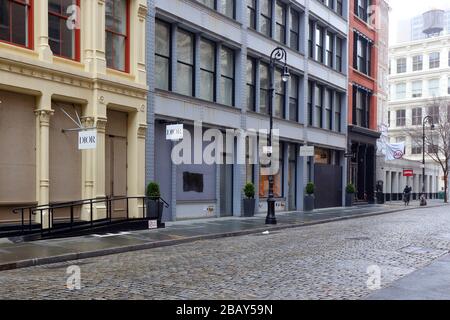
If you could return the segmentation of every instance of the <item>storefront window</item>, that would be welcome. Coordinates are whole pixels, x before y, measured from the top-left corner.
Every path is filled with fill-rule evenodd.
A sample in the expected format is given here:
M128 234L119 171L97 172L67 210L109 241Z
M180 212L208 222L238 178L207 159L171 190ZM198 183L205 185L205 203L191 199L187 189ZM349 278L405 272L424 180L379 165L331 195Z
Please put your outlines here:
M331 164L331 151L327 149L317 148L315 148L315 157L314 162L318 164Z

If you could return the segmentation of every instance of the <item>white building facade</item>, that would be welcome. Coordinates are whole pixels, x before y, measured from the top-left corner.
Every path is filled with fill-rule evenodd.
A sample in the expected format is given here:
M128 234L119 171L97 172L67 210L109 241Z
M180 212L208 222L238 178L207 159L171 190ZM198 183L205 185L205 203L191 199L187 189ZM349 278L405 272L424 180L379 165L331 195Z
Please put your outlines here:
M450 98L450 35L441 35L399 44L390 46L389 106L387 114L388 139L390 143L406 142L405 159L410 161L403 163L403 168L388 163L380 164L384 171L379 173L379 177L385 182L385 193L398 193L397 189L404 188L396 185L404 185L408 180L400 181L400 177L395 177L394 172L398 173L405 169L413 169L415 174L410 183L414 193L421 192L422 186L422 162L423 154L422 143L423 119L429 115L434 115L430 105L437 99ZM444 184L442 171L439 164L426 157L426 193L435 196L442 190ZM432 134L429 129L430 125L426 124L427 134Z

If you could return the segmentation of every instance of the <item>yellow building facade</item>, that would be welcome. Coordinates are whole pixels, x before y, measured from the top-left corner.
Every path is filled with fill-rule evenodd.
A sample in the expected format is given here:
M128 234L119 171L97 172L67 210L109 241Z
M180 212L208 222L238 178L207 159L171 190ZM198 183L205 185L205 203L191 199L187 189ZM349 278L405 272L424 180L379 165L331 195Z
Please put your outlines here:
M20 217L11 213L11 209L18 206L37 205L115 196L139 197L145 194L145 141L147 128L146 105L147 90L145 60L145 30L147 10L146 0L3 0L0 10L0 221L17 221ZM78 132L72 129L77 128L78 116L83 128L95 128L97 135L96 149L78 150ZM141 205L137 201L129 203L129 213L131 217L139 215ZM95 220L105 215L104 204L97 204L92 213ZM83 220L90 219L91 212L79 212Z

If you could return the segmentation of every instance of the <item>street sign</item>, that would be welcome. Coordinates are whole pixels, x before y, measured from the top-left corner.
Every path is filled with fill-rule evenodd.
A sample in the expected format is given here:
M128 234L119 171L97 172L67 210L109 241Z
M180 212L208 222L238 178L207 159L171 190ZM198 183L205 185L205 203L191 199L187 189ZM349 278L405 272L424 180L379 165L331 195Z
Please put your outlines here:
M177 124L173 125L167 125L166 128L166 140L178 141L183 139L184 128L183 124Z
M347 158L354 158L355 156L355 154L353 153L344 153L344 157Z
M403 172L403 176L406 177L413 177L414 175L414 171L411 169L404 169Z
M314 156L315 152L314 146L301 146L300 149L300 156L303 157L310 157Z
M89 130L85 131L80 131L78 134L78 148L79 150L83 150L96 149L96 137L97 133L96 130Z

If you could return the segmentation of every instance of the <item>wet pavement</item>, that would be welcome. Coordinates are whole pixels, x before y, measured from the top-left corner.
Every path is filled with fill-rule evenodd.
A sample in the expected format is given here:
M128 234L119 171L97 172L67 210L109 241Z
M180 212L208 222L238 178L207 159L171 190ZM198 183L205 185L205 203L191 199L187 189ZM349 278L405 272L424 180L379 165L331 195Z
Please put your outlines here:
M241 236L188 242L169 246L61 262L0 272L0 299L175 299L179 300L230 299L237 300L258 299L365 299L405 297L407 291L420 293L427 298L447 298L450 291L448 266L450 259L446 258L450 252L450 220L449 207L432 207L402 211L397 207L397 213L369 216L361 219L348 219L332 222L271 231L268 235L258 233ZM261 217L257 217L238 224L235 219L178 222L164 230L141 232L98 238L98 243L112 245L123 245L135 240L146 241L156 234L166 236L175 230L178 238L186 227L190 234L210 225L214 230L223 223L235 227L246 225L254 226ZM91 237L84 237L69 243L91 248ZM67 286L74 283L74 269L79 269L80 289L71 290ZM371 270L380 270L378 286L373 287ZM66 240L52 240L50 247L53 251L63 246ZM287 214L285 221L292 221L296 216Z
M266 230L274 231L284 229L334 221L394 212L406 209L401 203L392 203L385 205L370 205L348 208L340 208L317 210L313 213L307 213L296 212L277 214L278 225L274 226L265 226L265 215L259 215L249 218L230 217L172 222L168 222L165 229L136 231L119 234L93 235L61 239L44 240L24 243L16 243L7 239L0 239L0 270L6 270L31 266L119 253L130 251L154 248L201 240L244 235L262 232ZM430 207L441 206L443 201L430 201ZM413 209L418 207L413 204L408 209Z

